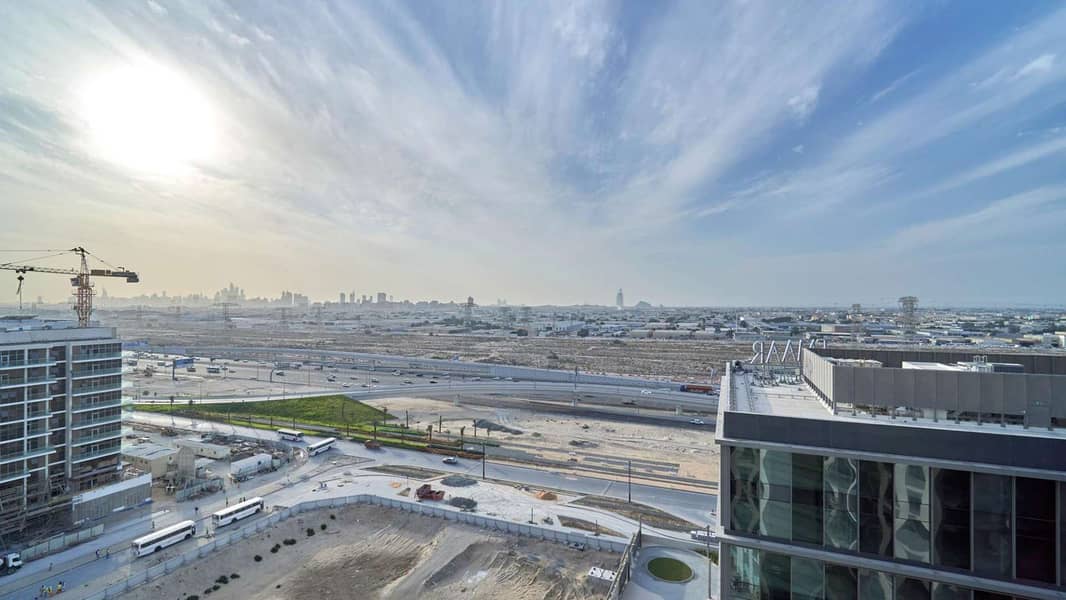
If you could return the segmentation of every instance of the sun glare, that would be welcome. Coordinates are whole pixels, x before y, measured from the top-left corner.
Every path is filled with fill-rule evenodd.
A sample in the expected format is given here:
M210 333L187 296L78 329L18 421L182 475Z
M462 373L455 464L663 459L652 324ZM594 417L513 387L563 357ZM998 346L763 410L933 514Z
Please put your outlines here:
M158 64L141 63L114 69L89 81L82 93L82 108L89 127L93 151L106 159L132 169L161 174L178 174L194 163L210 160L216 152L216 136L214 116L209 103L193 84L179 74Z

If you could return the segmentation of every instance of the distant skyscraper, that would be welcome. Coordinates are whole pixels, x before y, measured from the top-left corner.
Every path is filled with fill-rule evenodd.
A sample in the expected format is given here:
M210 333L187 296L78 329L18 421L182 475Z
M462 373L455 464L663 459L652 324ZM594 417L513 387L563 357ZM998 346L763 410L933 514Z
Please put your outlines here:
M623 291L620 287L616 296L616 307L620 309L624 307L624 300Z
M377 295L377 303L382 304L386 302L386 298L387 296L385 292L378 292Z
M339 303L341 304L345 304L346 302L346 296L344 292L340 292L339 297Z

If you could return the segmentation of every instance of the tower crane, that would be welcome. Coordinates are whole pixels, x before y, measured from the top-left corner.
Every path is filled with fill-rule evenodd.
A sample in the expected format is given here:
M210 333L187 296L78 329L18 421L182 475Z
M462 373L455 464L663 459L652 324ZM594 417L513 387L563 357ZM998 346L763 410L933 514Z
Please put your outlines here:
M80 256L80 267L76 269L67 269L8 263L0 263L0 270L8 270L17 272L18 290L21 299L22 284L26 273L45 273L70 275L71 285L77 289L73 294L76 298L74 309L78 317L79 327L88 327L92 308L93 285L91 277L116 277L126 279L127 283L139 283L139 277L137 273L121 267L115 267L79 246L69 250L62 251L57 254L39 258L49 258L63 254L71 253ZM111 268L107 269L90 269L88 265L87 256L92 256Z

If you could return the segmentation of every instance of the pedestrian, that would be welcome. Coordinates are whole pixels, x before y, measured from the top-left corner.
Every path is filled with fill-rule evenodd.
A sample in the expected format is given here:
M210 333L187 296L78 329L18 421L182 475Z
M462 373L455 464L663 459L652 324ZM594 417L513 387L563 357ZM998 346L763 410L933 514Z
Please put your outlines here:
M100 550L98 547L95 551L96 558L99 559L100 557Z
M198 515L199 508L197 507L199 506L195 506L194 509L194 513Z
M63 590L63 582L61 581L59 581L57 587L57 593L61 593Z
M110 550L111 549L107 548L105 558L108 559L109 559L110 555Z

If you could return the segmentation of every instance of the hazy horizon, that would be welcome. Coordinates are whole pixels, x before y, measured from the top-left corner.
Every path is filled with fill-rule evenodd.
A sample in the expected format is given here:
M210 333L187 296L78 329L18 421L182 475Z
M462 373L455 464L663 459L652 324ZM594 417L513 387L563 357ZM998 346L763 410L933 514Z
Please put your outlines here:
M141 284L96 281L113 295L207 293L234 282L253 296L275 297L282 289L334 301L339 291L458 301L472 295L480 304L611 304L620 286L630 306L640 300L671 306L892 306L899 295L918 295L922 306L1058 306L1066 290L1066 7L1059 3L920 3L628 2L534 3L358 2L288 3L147 2L8 3L0 12L0 250L85 247L111 263L139 271ZM71 289L63 276L29 274L23 299L64 300ZM15 273L0 270L1 303L17 303ZM71 257L37 264L73 268ZM0 263L38 255L4 252Z

